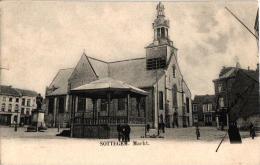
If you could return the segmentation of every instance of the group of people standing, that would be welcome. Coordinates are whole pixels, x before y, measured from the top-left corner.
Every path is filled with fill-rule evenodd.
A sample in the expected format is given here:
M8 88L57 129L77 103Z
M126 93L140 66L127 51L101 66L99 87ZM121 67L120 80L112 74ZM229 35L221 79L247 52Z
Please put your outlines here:
M125 125L117 125L118 139L118 140L126 143L130 141L130 135L131 129L129 125L127 124Z

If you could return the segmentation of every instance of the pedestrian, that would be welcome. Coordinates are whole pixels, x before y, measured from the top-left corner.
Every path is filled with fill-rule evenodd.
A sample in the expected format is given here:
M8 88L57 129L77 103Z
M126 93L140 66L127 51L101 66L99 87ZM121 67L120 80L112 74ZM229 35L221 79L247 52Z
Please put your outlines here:
M146 132L149 132L150 128L150 125L148 123L146 126Z
M126 141L129 142L130 140L130 135L131 129L129 125L127 123L126 128Z
M122 142L125 142L126 144L126 129L125 125L122 125L121 128L122 138Z
M200 137L200 131L198 125L196 127L196 135L198 141Z
M15 120L14 123L14 131L17 132L17 125Z
M253 140L255 136L255 128L253 124L254 123L250 123L250 135L252 138Z
M120 124L118 124L117 127L118 137L118 141L123 141L123 137L122 128Z
M164 134L165 132L165 125L164 121L161 125L162 131Z

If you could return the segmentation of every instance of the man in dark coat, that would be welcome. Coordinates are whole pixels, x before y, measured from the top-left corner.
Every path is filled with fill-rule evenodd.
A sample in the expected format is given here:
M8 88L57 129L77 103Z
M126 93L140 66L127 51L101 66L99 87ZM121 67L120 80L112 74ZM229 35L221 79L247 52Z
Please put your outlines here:
M122 127L119 123L119 125L117 125L118 139L118 141L123 141L123 136Z
M146 127L146 132L149 132L150 128L150 124L147 124Z
M252 138L253 140L255 136L255 129L253 123L250 123L250 128L249 126L250 130L250 135Z
M200 137L200 132L199 127L200 126L196 125L196 136L198 141Z
M128 143L130 140L130 135L131 129L129 125L127 124L125 127L125 135L126 139L125 139Z

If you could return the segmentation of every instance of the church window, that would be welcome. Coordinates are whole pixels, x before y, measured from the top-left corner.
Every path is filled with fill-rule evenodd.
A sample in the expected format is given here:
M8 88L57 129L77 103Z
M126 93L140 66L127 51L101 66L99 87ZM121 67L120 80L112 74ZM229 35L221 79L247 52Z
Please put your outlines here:
M161 29L161 33L163 34L161 34L162 38L165 38L165 28L163 26Z
M186 97L186 112L189 113L190 113L190 104L189 99L190 98Z
M159 93L159 109L162 110L163 110L163 92L161 90Z
M177 87L175 84L172 89L172 95L173 107L177 107Z
M172 67L173 73L172 71L173 77L174 79L176 76L176 69L174 64Z
M157 31L157 38L160 38L161 34L160 36L160 28L158 28Z

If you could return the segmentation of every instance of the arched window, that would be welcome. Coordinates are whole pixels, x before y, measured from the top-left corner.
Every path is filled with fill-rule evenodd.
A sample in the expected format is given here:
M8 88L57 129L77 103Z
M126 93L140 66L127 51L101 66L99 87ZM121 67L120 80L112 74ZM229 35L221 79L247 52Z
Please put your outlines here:
M161 37L160 28L157 28L157 38L160 38Z
M161 29L161 34L162 38L165 38L165 28L163 26Z
M177 87L175 83L172 88L172 100L173 104L172 102L173 107L177 107L178 106L177 101Z
M172 71L173 77L174 79L176 76L176 69L174 64L172 67L173 73Z

